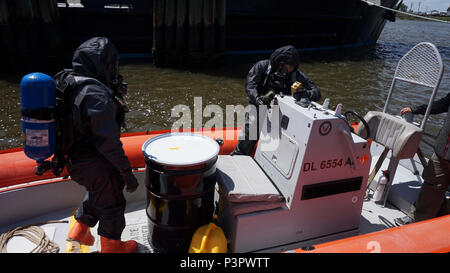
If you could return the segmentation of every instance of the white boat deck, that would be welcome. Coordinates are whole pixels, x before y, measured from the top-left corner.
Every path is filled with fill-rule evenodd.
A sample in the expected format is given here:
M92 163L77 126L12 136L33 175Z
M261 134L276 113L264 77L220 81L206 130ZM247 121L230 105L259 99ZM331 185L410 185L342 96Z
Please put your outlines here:
M60 252L66 252L66 239L69 229L70 221L75 208L76 207L72 207L34 217L6 226L0 227L0 234L18 226L33 225L44 222L57 220L66 222L41 225L49 238L51 240L58 244L60 248ZM148 229L146 211L146 201L136 201L127 205L125 217L127 225L122 234L122 239L127 240L132 239L137 241L139 246L138 252L143 253L154 252L151 247L148 241ZM359 233L363 234L381 230L395 226L394 222L394 218L406 215L389 204L384 208L369 201L364 202L361 218ZM27 240L21 237L15 237L8 242L7 252L29 252L35 247ZM96 239L94 245L89 248L89 252L94 252L99 251L100 247L99 242L99 237L96 232L97 228L95 227L90 230ZM305 242L308 246L310 244Z
M66 209L28 219L12 225L0 228L0 234L18 226L32 225L49 221L53 221L57 220L66 222L60 223L54 223L41 225L49 238L59 245L61 254L66 252L66 239L69 229L69 225L74 208ZM146 201L128 204L125 216L127 225L122 234L122 239L127 240L132 239L138 241L138 253L149 253L154 252L148 241L148 229L146 211L145 213ZM370 201L364 202L361 218L359 234L364 234L390 228L395 226L394 219L406 215L389 204L384 208ZM29 252L36 246L24 238L16 236L9 241L7 248L8 253L23 252ZM89 248L89 252L98 252L100 249L100 239L97 233L97 228L95 227L90 230L95 238L95 244Z

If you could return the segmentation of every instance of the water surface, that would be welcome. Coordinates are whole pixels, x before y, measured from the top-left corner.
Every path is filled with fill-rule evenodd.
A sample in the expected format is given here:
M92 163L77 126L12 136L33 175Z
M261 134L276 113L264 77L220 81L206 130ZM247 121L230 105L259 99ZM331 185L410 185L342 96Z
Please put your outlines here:
M437 98L445 96L450 90L450 25L431 22L399 20L387 23L376 45L369 49L354 49L336 52L302 52L300 70L309 76L316 84L322 92L322 100L329 97L331 108L339 103L343 104L344 110L355 110L363 115L369 110L382 110L399 59L417 43L425 41L435 44L439 49L444 65L444 76L441 83ZM128 132L151 130L170 129L177 118L171 116L171 110L174 106L182 104L187 106L193 111L194 97L202 97L203 108L209 104L215 104L225 109L226 105L247 105L247 97L244 90L245 78L249 70L255 62L268 56L228 56L221 66L198 69L177 69L157 68L148 61L133 62L123 61L120 67L121 73L129 84L129 90L126 100L131 110L127 117ZM14 76L0 76L0 149L7 149L21 146L20 101L19 81L23 74ZM403 84L396 89L391 103L390 113L398 113L402 107L427 102L430 95L430 90ZM427 130L436 135L442 125L445 114L430 117ZM425 153L429 155L432 149L424 146ZM203 118L204 123L212 118Z

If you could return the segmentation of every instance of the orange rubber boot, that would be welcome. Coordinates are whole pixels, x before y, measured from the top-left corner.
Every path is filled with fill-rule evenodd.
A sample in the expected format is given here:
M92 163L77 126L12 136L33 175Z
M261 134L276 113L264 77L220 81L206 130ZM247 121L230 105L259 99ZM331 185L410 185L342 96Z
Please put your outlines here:
M83 223L77 221L73 227L70 230L68 234L68 239L71 240L75 240L80 242L85 245L89 245L90 246L94 244L95 239L90 232L89 227Z
M109 239L105 237L101 236L100 235L101 245L101 253L134 253L137 251L138 247L137 242L133 240L125 241Z

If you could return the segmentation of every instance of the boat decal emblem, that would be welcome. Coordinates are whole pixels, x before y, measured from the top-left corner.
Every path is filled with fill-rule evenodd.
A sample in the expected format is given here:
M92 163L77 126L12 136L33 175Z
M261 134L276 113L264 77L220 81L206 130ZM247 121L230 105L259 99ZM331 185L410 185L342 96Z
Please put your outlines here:
M332 126L330 122L328 121L326 121L322 123L319 128L319 133L323 136L327 135L331 132Z

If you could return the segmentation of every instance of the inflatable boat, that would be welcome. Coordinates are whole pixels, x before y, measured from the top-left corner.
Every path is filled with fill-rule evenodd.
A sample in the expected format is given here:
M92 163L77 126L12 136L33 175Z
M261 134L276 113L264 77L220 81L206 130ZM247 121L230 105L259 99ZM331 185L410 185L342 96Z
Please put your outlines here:
M269 108L265 111L258 144L252 156L230 155L237 143L241 128L228 128L130 133L121 136L124 149L140 185L137 191L125 194L127 205L125 216L127 224L122 234L122 240L134 239L138 242L138 252L187 252L196 239L204 245L208 239L217 244L226 244L220 248L232 253L314 252L328 252L353 253L450 252L450 214L398 227L394 223L394 219L413 214L414 205L423 182L421 176L426 159L419 157L419 147L428 115L426 114L420 124L388 113L389 103L396 81L402 81L434 87L428 106L433 102L442 74L442 61L437 76L427 81L420 78L436 68L421 73L420 69L427 69L426 65L414 69L414 78L409 78L403 61L424 56L416 52L430 51L439 60L439 54L433 45L424 42L413 48L400 62L383 111L370 111L363 117L352 111L342 112L342 105L338 104L335 110L328 109L328 99L324 104L296 101L293 97L277 95ZM99 252L100 245L95 226L91 231L95 238L95 245L87 246L66 240L69 229L75 222L73 214L86 195L86 190L71 179L66 171L59 178L48 172L40 176L35 175L36 162L26 157L22 148L0 151L0 251L5 252ZM345 117L354 113L361 121L353 127ZM214 233L217 229L223 233L225 240L219 241ZM215 252L213 248L203 248L200 252ZM415 62L424 64L424 59Z
M383 252L450 252L450 216L444 216L396 228L393 219L407 214L420 188L420 178L416 173L400 164L393 188L398 190L398 194L403 194L403 198L390 194L393 199L398 198L397 202L403 204L403 211L389 202L384 208L370 200L363 200L360 215L355 215L355 228L340 234L334 234L302 242L278 246L274 249L251 249L267 252L312 252L341 253L350 252L354 253ZM73 213L85 196L85 189L73 181L67 176L55 177L49 172L38 178L34 173L36 162L26 157L21 149L3 150L0 155L0 202L2 209L0 220L0 232L4 233L18 227L44 223L42 227L51 240L59 244L59 252L71 252L76 251L66 239L69 228L74 222ZM127 201L126 220L127 226L123 233L123 239L136 239L139 244L139 252L153 252L148 238L148 220L145 211L147 206L145 184L145 163L141 148L148 139L171 131L159 131L155 132L145 132L123 135L122 140L127 155L134 168L134 173L141 185L135 193L125 193ZM22 238L14 237L9 240L7 252L28 252L34 249L35 245ZM193 132L217 139L227 132L239 133L239 128L222 129ZM229 158L228 154L233 150L237 141L225 141L220 148L219 157ZM96 243L92 247L80 245L79 252L92 252L99 251L98 236L94 227L91 231L96 238ZM373 159L381 155L380 145L373 141L371 148ZM274 223L278 228L272 232L283 233L283 223ZM417 157L415 162L417 170L423 170ZM348 203L352 204L352 191L347 194ZM252 225L248 232L255 232ZM329 195L330 201L333 202L333 195ZM362 194L358 198L365 198ZM323 219L324 224L329 221ZM50 222L56 220L61 222Z

